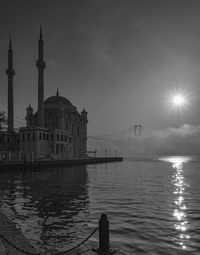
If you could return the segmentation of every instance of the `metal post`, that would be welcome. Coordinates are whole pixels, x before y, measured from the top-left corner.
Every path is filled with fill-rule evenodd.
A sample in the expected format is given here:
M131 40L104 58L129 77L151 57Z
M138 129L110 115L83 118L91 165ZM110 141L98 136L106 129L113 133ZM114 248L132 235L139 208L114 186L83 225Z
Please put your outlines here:
M109 222L107 218L107 215L106 214L102 214L100 219L99 222L99 249L100 253L103 252L107 252L109 249Z

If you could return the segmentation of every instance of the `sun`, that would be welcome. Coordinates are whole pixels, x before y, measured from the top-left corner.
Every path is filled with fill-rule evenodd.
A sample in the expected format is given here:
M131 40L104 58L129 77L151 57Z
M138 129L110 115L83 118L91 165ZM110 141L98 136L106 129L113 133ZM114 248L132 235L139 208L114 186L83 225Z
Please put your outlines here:
M188 109L191 105L191 101L192 97L191 93L190 93L186 90L180 89L176 89L168 93L167 98L167 104L171 112L172 111L178 111L182 112Z
M172 98L172 102L173 106L177 107L181 107L185 105L187 102L187 100L185 96L181 94L175 94L177 95L173 95Z

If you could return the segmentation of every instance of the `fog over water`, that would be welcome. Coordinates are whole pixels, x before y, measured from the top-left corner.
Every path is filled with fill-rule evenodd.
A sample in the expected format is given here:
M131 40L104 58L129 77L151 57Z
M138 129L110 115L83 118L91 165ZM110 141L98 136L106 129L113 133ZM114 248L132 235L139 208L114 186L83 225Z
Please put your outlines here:
M194 126L185 124L177 128L171 128L152 130L142 130L141 136L136 136L134 132L134 127L132 127L116 134L114 133L110 135L106 136L102 136L90 137L89 135L88 144L89 148L93 149L96 148L99 155L105 155L105 150L107 150L110 155L114 155L114 151L118 151L118 155L128 156L161 155L195 155L199 155L200 147L200 126Z

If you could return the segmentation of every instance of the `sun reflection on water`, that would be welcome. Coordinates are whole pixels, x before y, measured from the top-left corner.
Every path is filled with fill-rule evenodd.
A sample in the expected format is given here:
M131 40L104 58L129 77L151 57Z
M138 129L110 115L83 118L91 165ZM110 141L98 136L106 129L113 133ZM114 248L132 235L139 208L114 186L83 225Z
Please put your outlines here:
M171 163L174 170L174 173L172 177L172 181L174 190L173 192L174 196L174 200L175 208L173 212L173 216L176 220L174 226L175 228L178 232L178 242L179 244L183 250L187 249L188 238L189 239L191 238L190 237L187 233L188 228L187 213L187 207L185 203L184 194L185 196L185 191L189 185L186 182L184 178L184 172L183 167L184 163L188 162L192 158L186 157L168 157L170 158L161 159Z

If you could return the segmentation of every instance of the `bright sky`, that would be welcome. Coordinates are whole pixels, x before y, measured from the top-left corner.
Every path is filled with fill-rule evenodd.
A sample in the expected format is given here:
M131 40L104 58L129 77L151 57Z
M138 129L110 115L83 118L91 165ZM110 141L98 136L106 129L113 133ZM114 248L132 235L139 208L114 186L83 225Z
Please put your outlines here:
M37 44L40 23L42 25L45 45L45 58L47 65L45 72L45 98L55 94L58 87L61 95L67 97L81 111L84 106L88 112L89 122L88 126L89 134L107 134L126 129L135 124L141 124L144 129L151 129L177 127L181 124L197 125L200 121L200 24L200 0L186 0L108 0L47 0L28 0L1 1L0 16L0 84L1 88L0 99L0 110L7 110L7 78L5 72L7 65L7 53L9 36L12 35L14 54L14 66L16 73L14 80L14 95L15 115L24 117L26 108L30 102L36 111L37 103L37 70L35 64L37 57ZM189 95L190 104L181 111L173 111L169 104L168 95L180 89Z

